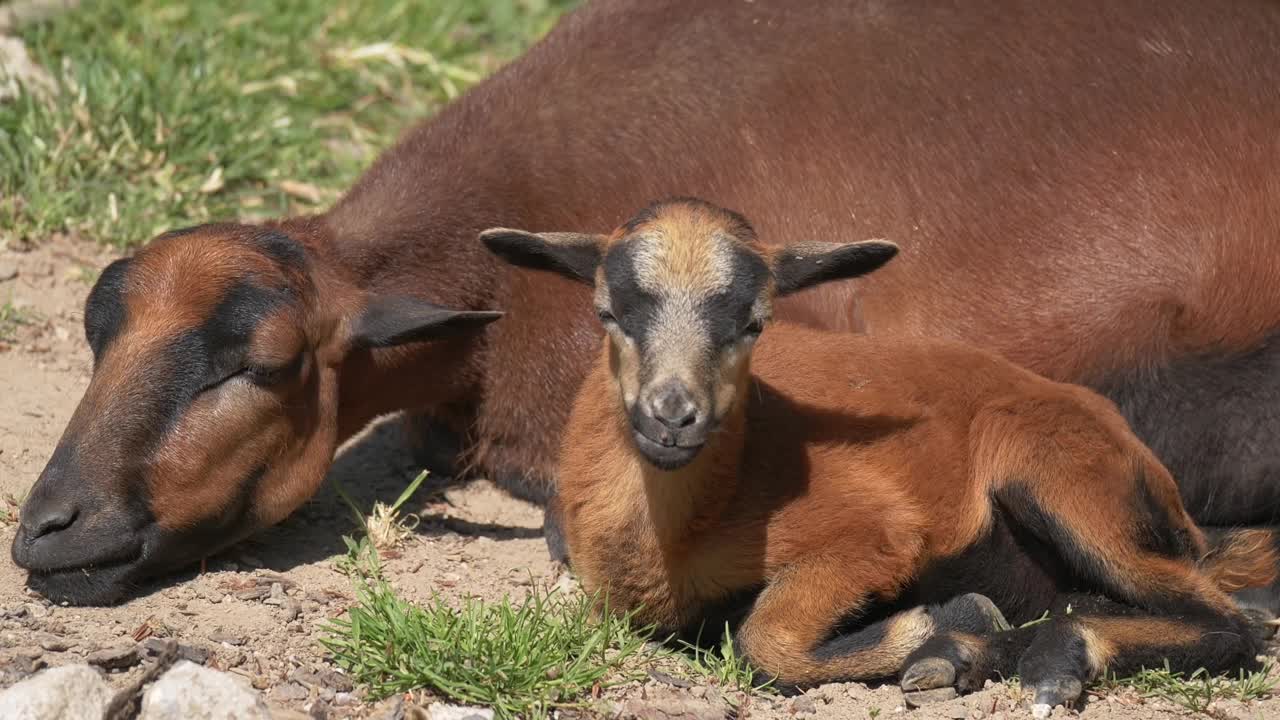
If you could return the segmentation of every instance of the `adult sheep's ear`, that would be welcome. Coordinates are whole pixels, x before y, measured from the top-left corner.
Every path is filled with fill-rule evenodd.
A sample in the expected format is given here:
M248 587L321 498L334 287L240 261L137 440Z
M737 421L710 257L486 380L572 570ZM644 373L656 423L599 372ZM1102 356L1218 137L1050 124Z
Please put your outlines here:
M512 265L534 269L550 271L593 286L596 271L601 259L604 237L600 235L556 232L550 233L536 233L504 228L494 228L481 233L480 238L489 251Z
M408 296L390 296L373 298L353 322L351 343L354 348L380 348L439 338L481 327L502 317L503 312L453 309Z
M870 240L856 243L805 243L786 246L775 252L772 258L772 268L779 296L786 295L827 282L852 278L872 272L890 261L898 252L898 245L882 240Z

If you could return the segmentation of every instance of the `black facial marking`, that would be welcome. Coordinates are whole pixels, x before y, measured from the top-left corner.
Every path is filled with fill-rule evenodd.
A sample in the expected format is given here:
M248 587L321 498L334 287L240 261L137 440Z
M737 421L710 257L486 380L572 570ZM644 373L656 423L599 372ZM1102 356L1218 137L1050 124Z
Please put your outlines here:
M145 370L142 382L153 392L155 428L160 431L151 433L149 445L153 448L172 429L195 396L243 369L247 350L254 331L262 321L292 298L289 292L238 281L231 286L202 325L181 334L170 343L162 355Z
M86 301L84 319L85 336L91 349L96 363L112 340L116 337L123 326L126 318L126 309L123 297L124 281L130 262L128 257L113 262L104 269L91 291Z
M707 322L713 347L725 347L740 338L753 320L752 311L755 303L768 279L769 269L760 257L744 248L735 247L731 267L731 282L729 287L703 300L697 311Z
M762 259L744 248L734 248L731 266L731 281L729 287L705 298L694 310L707 322L714 347L722 347L736 340L751 323L753 306L768 278L769 269ZM637 281L635 269L635 249L631 243L622 243L613 247L605 256L604 263L612 311L618 326L644 350L661 302L660 297L642 288Z
M278 263L282 268L300 270L305 270L307 263L307 257L305 249L302 244L285 234L275 230L262 230L253 236L252 241L255 246Z
M647 347L648 339L657 316L660 298L639 285L635 270L635 249L633 243L621 243L611 248L604 258L604 267L608 285L611 307L616 321L624 333L638 344L642 350Z

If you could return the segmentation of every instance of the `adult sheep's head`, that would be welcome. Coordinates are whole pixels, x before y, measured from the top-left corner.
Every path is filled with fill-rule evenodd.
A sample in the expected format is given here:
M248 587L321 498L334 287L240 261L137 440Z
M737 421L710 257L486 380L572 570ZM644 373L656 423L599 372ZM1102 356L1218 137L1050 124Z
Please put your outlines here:
M406 296L374 297L355 290L335 273L332 262L317 265L312 249L280 229L220 223L162 235L131 258L116 261L104 270L85 303L85 332L95 360L91 382L48 463L23 506L11 555L28 572L28 585L54 600L97 605L118 600L140 581L196 561L289 514L314 493L324 476L340 438L343 366L359 353L367 364L369 351L465 332L500 316L493 312L449 309Z

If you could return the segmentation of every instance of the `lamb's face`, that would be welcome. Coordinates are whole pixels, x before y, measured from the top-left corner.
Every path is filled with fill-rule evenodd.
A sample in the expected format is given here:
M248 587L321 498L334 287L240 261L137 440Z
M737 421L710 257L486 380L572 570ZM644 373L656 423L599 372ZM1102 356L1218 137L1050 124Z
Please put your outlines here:
M745 221L729 212L701 204L672 202L658 207L630 222L606 248L596 280L596 307L611 341L611 368L618 383L637 449L650 463L664 470L677 469L693 459L732 408L747 380L749 352L770 315L772 284L768 263L754 247L754 235Z
M748 379L749 354L771 313L772 297L872 272L897 254L895 245L877 240L846 244L808 243L764 250L757 244L754 231L742 216L699 200L679 199L654 203L609 236L563 232L539 233L497 227L480 234L489 250L513 265L549 271L596 286L595 307L609 335L611 370L617 382L636 448L649 463L671 471L690 463L740 399Z

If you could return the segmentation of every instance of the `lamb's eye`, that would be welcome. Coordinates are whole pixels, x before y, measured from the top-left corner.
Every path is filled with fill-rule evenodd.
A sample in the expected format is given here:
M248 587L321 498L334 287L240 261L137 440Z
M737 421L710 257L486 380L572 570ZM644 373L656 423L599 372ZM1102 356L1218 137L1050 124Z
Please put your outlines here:
M764 324L762 320L754 319L745 326L742 331L742 335L746 337L752 337L759 336L762 332L764 328Z
M612 324L617 324L617 321L613 314L607 309L601 309L596 312L601 322L607 325Z

